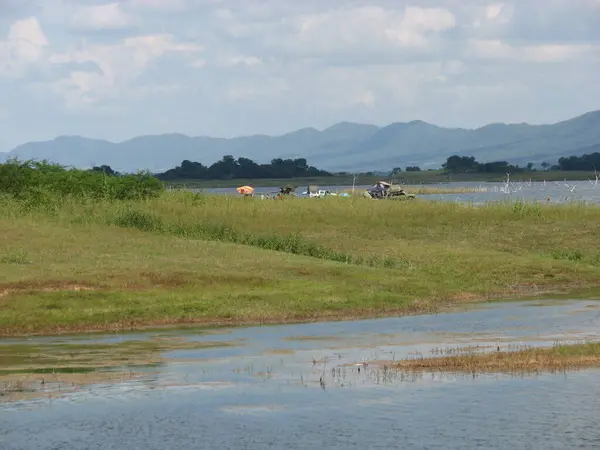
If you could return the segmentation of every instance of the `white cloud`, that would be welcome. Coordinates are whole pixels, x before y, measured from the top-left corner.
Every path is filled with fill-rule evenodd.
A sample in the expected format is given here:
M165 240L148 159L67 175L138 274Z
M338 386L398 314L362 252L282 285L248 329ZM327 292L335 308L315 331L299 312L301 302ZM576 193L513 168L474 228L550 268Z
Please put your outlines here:
M131 26L135 21L134 17L123 11L121 4L116 2L99 5L85 6L77 7L70 17L71 26L76 29L91 30L120 29Z
M431 38L437 33L454 28L457 22L451 12L443 8L424 8L411 6L401 9L394 9L373 5L363 5L327 9L322 12L299 14L266 23L262 22L244 23L238 19L239 13L235 14L228 10L218 10L217 15L222 20L226 31L236 38L248 38L257 39L269 47L308 57L329 54L335 52L350 52L354 54L387 51L400 51L404 49L413 49L424 50L431 45Z
M510 61L527 63L564 62L579 59L591 58L600 56L600 45L580 44L532 44L528 45L512 46L500 40L473 40L469 42L466 53L468 55L483 59L502 59Z
M590 58L595 55L597 59L600 55L600 45L591 45L587 44L581 45L544 44L540 45L529 45L521 48L522 59L526 61L543 62L567 62L573 60Z
M451 12L443 8L430 8L412 7L406 7L401 24L403 27L417 31L426 32L430 31L437 32L446 30L452 28L456 25L456 21Z
M252 66L261 65L262 63L260 59L255 56L248 56L240 55L238 56L234 56L226 59L225 64L229 66L235 66L239 65Z
M190 65L191 67L198 68L202 68L206 66L206 61L202 59L198 59L196 60L191 62Z
M42 60L45 56L49 43L38 21L34 16L14 22L9 28L7 37L5 41L0 41L0 74L16 77L22 76L28 68Z
M133 9L145 10L170 11L183 11L190 7L191 0L127 0L127 6Z
M116 44L88 46L83 50L52 55L50 61L56 64L82 63L93 63L99 68L98 72L76 70L71 72L68 77L58 80L50 85L52 90L65 96L70 106L84 105L108 98L116 98L122 95L122 89L127 87L128 83L140 76L149 65L158 59L168 54L174 54L193 55L202 50L202 46L195 44L178 42L172 35L164 34L127 38Z
M259 83L254 83L248 80L242 81L235 81L229 84L225 91L225 100L235 103L240 102L245 102L258 99L260 101L264 101L268 100L272 101L277 100L277 97L290 91L290 84L285 80L280 78L274 77Z
M473 23L474 27L496 26L510 23L514 14L514 8L512 4L508 3L492 3L478 8L474 8L475 14L475 19Z
M473 40L469 42L468 48L467 52L479 58L487 58L491 59L502 58L510 58L513 54L513 49L509 45L504 43L498 39L493 40Z

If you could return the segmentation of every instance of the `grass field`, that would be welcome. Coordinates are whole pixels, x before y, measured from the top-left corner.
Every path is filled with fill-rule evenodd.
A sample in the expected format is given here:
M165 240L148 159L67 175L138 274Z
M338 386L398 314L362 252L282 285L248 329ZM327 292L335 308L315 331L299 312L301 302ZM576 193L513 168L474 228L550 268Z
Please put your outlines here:
M194 188L222 188L235 187L249 184L256 187L279 187L289 183L299 186L306 186L312 184L323 186L348 186L353 184L353 174L348 175L325 177L286 179L246 179L224 180L177 180L169 181L167 185ZM506 180L506 174L485 174L481 173L463 174L447 174L439 169L435 171L404 172L394 176L394 183L411 185L420 184L429 184L455 182L501 182ZM511 181L543 181L582 180L595 179L594 171L537 171L511 174ZM381 180L391 181L389 176L375 176L357 175L355 185L372 185Z
M184 192L167 192L154 199L122 201L62 201L33 204L3 196L0 201L0 335L130 329L152 325L277 323L427 312L451 302L580 290L589 298L600 295L600 208L580 205L494 205L479 207L416 200L412 202L375 201L359 198L326 198L316 201L304 200L264 201L248 198L196 195Z

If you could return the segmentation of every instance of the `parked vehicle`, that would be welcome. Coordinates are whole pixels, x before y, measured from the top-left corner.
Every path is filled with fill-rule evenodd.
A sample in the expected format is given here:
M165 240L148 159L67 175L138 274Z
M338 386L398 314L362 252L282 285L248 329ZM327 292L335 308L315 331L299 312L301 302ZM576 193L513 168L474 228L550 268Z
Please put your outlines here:
M327 196L336 196L337 194L331 192L331 191L324 189L318 189L318 186L314 185L309 185L307 189L303 194L308 196L310 198L319 198Z
M375 199L398 199L403 200L408 199L412 199L416 198L416 194L410 194L406 193L402 187L398 185L394 186L387 182L379 181L376 185L366 190L364 196L369 197Z

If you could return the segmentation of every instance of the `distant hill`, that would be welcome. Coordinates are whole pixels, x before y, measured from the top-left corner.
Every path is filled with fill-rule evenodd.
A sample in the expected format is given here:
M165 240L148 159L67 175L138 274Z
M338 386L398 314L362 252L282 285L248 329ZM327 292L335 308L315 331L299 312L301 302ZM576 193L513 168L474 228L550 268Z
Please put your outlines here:
M120 171L133 171L144 169L159 172L174 167L186 159L209 165L228 154L238 157L246 157L261 163L276 158L306 158L310 164L325 170L344 171L389 170L394 167L417 165L423 168L438 168L450 155L473 156L480 162L506 160L514 164L539 163L543 161L554 163L560 156L579 155L600 144L600 109L558 123L541 125L494 123L476 129L446 128L421 121L394 123L384 127L346 122L339 123L320 131L313 128L302 129L278 136L257 135L232 138L192 137L180 134L146 135L118 143L75 136L61 136L49 141L27 143L19 146L4 156L15 156L21 159L47 159L61 164L84 168L104 164Z

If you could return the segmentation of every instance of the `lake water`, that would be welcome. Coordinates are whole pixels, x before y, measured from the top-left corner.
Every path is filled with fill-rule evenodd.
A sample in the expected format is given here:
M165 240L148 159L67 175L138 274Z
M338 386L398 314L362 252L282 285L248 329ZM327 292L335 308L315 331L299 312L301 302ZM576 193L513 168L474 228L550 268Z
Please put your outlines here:
M140 379L88 386L57 399L42 398L0 404L0 448L4 450L95 449L300 449L330 448L335 449L463 449L467 448L530 449L600 448L600 431L596 423L600 413L600 370L537 375L451 375L429 374L418 376L382 370L382 363L408 357L429 356L435 349L471 345L508 347L526 344L546 347L556 341L583 339L600 340L600 301L538 301L484 304L433 315L342 322L207 330L197 329L165 330L158 332L4 340L0 343L35 345L113 343L163 338L208 342L230 341L231 347L166 351L164 363L147 371Z
M554 203L585 202L600 204L600 184L595 181L566 181L556 182L512 182L508 183L500 182L452 182L440 184L429 184L423 186L428 187L451 189L466 188L477 190L477 192L454 194L438 194L418 195L423 199L481 204L486 202L511 201L521 200L530 202L535 201ZM235 188L216 188L212 189L204 189L204 192L217 194L238 195ZM333 192L342 192L352 189L352 186L318 186L322 189L327 189ZM272 187L256 187L255 193L275 193L279 189ZM306 186L299 186L296 192L301 193L306 190ZM371 186L355 186L355 190L364 190ZM407 188L408 193L419 187L415 185Z

